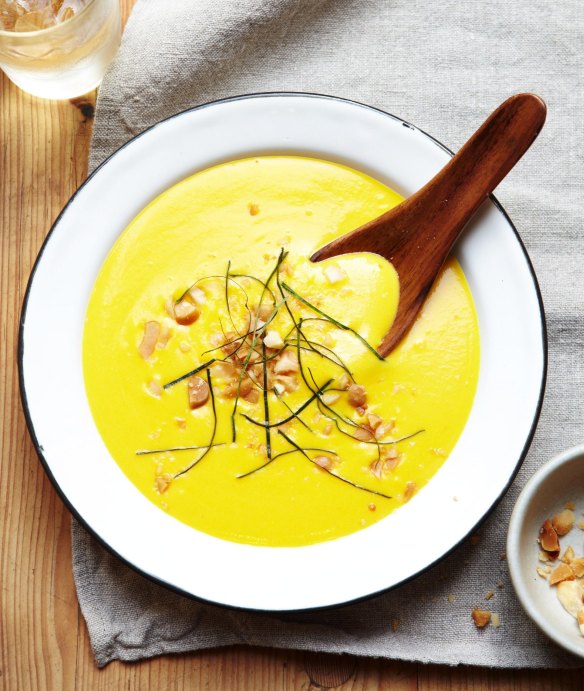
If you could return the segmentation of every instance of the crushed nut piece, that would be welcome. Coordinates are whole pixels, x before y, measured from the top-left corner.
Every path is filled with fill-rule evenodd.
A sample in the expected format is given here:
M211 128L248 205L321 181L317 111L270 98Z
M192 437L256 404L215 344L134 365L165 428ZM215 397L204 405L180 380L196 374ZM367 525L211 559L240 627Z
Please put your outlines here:
M558 584L556 591L557 596L560 602L566 611L574 617L577 617L578 612L582 606L582 599L584 592L584 585L579 581L564 581Z
M411 481L407 481L404 493L404 501L409 501L412 497L417 487L416 483Z
M204 305L207 301L207 297L205 293L202 289L197 286L194 286L189 289L188 293L192 299L194 303L198 305Z
M334 463L330 457L326 456L316 456L313 460L316 465L325 470L328 471L332 470Z
M195 409L205 404L209 398L210 392L208 383L200 377L196 376L191 376L187 383L189 405L191 409Z
M161 398L164 390L160 383L156 380L153 380L148 383L147 390L150 395L156 398Z
M356 439L360 441L370 441L375 438L374 434L368 427L359 426L354 429L353 436Z
M273 330L268 330L265 336L264 341L265 347L275 349L281 348L284 346L284 342L281 336L277 331Z
M248 206L249 213L251 216L255 216L259 214L260 210L259 204L251 203Z
M329 265L324 269L324 273L327 279L330 284L335 284L345 279L347 276L345 272L337 266L333 265Z
M545 551L552 552L556 552L560 550L558 535L550 520L546 519L540 529L539 534L539 540L540 544Z
M143 338L138 348L141 357L145 360L148 360L152 355L155 349L160 333L160 324L156 321L149 321L145 323Z
M501 623L500 620L500 615L497 613L492 613L491 623L494 628L499 628Z
M160 349L164 349L168 343L168 342L172 336L172 330L167 324L163 324L161 328L159 337L156 346L156 348Z
M178 303L174 305L174 317L177 323L181 325L189 325L195 322L198 318L200 313L196 305L188 299L185 298Z
M163 494L167 490L171 483L173 478L171 474L167 473L163 473L155 478L155 487L159 494Z
M569 565L562 563L555 568L550 575L550 585L555 585L563 581L570 580L574 580L574 573Z
M449 602L451 603L455 601L455 596L453 594L449 594L447 597L448 601Z
M572 570L577 578L584 578L584 557L573 558L569 563Z
M485 598L487 601L493 598L494 596L494 592L492 591L488 591L485 596Z
M570 564L575 558L575 554L574 550L572 546L568 546L564 553L561 557L560 560L566 564Z
M536 566L536 571L540 577L541 577L546 580L548 580L551 573L551 567L547 566L543 567L538 566L537 568Z
M340 398L340 394L336 392L325 392L322 397L323 402L327 405L330 406L337 402Z
M485 610L476 608L472 610L471 616L477 628L483 628L490 622L491 618L491 611Z
M274 374L287 374L299 372L299 363L296 354L289 350L285 350L277 360L274 369Z
M566 509L552 517L552 525L558 536L565 536L573 527L575 518L574 513L571 509Z
M355 384L351 384L348 389L348 400L349 404L355 408L359 408L365 406L367 398L365 387L361 385Z

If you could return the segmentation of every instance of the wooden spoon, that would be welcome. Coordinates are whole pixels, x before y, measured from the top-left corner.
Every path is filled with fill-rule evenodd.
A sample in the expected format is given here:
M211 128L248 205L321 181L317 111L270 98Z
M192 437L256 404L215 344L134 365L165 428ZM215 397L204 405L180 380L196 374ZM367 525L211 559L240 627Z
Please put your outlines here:
M316 262L338 255L353 252L375 252L392 263L398 273L400 284L400 295L397 313L394 322L377 349L384 358L397 345L412 325L438 273L463 229L482 203L517 162L536 138L545 121L546 105L537 95L526 93L512 96L496 109L460 150L437 175L420 190L386 213L323 247L312 255L311 260Z

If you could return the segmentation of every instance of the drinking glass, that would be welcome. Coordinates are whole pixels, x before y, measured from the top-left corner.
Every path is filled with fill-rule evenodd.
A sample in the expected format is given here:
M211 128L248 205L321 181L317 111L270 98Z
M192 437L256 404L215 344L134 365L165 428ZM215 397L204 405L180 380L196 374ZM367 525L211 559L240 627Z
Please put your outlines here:
M121 36L121 24L119 0L0 0L0 66L11 80L22 89L36 96L55 99L67 99L82 95L95 88L100 82L119 45Z

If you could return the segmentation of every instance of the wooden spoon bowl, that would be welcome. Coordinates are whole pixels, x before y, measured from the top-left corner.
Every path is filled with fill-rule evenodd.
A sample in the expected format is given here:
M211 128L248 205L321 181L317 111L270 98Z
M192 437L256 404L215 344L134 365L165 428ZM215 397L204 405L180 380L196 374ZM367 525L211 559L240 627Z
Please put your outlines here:
M546 104L535 94L523 93L511 97L498 107L440 172L420 190L383 215L319 249L312 255L311 260L316 262L341 254L364 251L377 253L392 263L398 273L400 284L400 295L397 313L394 322L377 349L384 358L401 340L412 325L440 270L461 232L482 203L524 154L540 132L546 117Z

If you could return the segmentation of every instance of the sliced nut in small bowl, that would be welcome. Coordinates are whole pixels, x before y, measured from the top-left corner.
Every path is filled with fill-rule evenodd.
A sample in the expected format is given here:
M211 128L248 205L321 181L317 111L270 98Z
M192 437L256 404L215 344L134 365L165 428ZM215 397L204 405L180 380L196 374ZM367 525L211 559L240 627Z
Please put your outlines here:
M579 519L584 513L584 445L565 451L540 468L528 482L519 496L510 520L507 541L507 560L512 582L519 600L529 616L552 640L573 654L584 658L584 531L580 528Z

